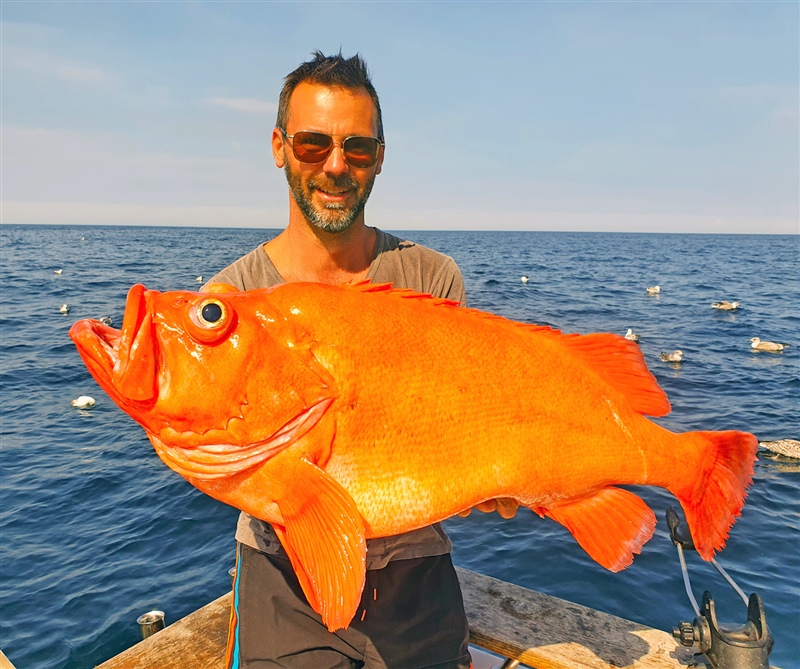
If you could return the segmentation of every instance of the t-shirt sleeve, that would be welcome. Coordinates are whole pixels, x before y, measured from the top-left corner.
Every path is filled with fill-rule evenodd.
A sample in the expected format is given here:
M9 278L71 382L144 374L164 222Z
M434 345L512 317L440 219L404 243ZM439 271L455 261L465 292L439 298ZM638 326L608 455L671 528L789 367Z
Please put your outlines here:
M284 281L266 256L263 247L259 246L219 272L206 282L201 290L205 289L210 283L226 283L234 286L243 291L270 287Z
M435 278L431 290L431 294L437 297L441 297L461 303L462 306L467 306L467 300L463 277L459 268L455 261L451 258L447 256L447 262L444 263L439 273Z
M216 283L224 283L232 285L243 291L245 290L243 278L239 272L237 272L235 266L232 265L222 270L205 283L201 289L201 291L206 289L209 284Z
M391 283L398 288L406 288L459 302L462 306L466 306L466 292L461 271L453 258L431 249L409 241L402 240L386 233L381 233L380 243L382 247L381 252L374 263L374 270L367 276L377 283L385 282Z

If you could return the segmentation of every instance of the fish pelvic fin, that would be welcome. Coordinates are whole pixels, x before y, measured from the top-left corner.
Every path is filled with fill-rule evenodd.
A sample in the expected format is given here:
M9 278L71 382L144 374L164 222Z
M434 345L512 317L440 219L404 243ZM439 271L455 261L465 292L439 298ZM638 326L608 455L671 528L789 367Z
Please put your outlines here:
M300 459L287 467L285 472L290 485L284 498L277 502L286 526L275 526L276 532L289 557L302 589L311 607L319 614L330 632L347 627L356 613L364 586L366 569L366 543L362 517L349 493L335 480L308 460Z
M663 416L671 412L671 405L665 393L647 367L643 354L637 344L614 334L601 333L585 335L561 335L564 345L586 362L589 367L608 383L624 393L631 409L639 413L651 416Z
M617 572L629 566L642 547L653 535L656 524L656 517L648 505L638 496L622 488L608 487L589 497L544 509L532 508L535 512L549 517L567 528L590 557L610 571Z
M747 489L752 481L758 441L753 434L735 431L701 431L678 435L683 439L693 441L698 454L693 469L693 481L682 489L671 489L682 505L695 547L703 559L711 560L715 552L723 548L728 537L730 530L743 507Z

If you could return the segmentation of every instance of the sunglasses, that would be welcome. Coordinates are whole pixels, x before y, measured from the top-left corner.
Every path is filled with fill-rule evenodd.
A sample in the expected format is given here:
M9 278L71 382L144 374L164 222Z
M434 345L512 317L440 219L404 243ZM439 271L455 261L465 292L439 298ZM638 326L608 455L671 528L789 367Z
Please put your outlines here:
M324 162L330 154L336 144L340 145L345 161L351 166L357 168L368 168L375 164L378 158L380 147L386 144L375 137L365 136L351 136L339 141L335 140L328 134L309 131L301 131L289 136L284 129L280 129L286 139L292 140L292 147L294 155L298 160L305 163L316 164Z

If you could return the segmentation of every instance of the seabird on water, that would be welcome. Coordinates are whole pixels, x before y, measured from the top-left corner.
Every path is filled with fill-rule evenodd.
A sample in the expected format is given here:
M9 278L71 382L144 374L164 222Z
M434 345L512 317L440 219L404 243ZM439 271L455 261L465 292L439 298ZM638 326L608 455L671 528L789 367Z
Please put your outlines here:
M524 284L528 283L529 279L530 278L526 275L523 275L521 278L521 282Z
M631 341L638 342L640 338L640 335L632 331L632 328L628 328L626 333L624 336L624 338Z
M791 458L800 459L800 441L795 439L783 439L775 441L760 441L759 445L771 451Z
M736 302L730 302L726 300L722 300L724 301L716 302L711 304L712 308L728 311L737 310L741 303Z
M760 340L757 336L756 337L751 338L751 348L755 350L778 352L782 351L789 345L765 341Z
M672 353L661 352L660 356L661 360L667 362L676 362L680 363L683 359L683 354L681 350L676 350Z
M71 401L71 406L81 409L91 407L95 405L95 399L89 396L83 395Z
M60 308L59 307L59 312L64 315L68 314L70 310L70 307L66 304L62 304Z
M660 287L661 286L657 285L656 286L648 287L646 289L647 294L652 295L660 293Z

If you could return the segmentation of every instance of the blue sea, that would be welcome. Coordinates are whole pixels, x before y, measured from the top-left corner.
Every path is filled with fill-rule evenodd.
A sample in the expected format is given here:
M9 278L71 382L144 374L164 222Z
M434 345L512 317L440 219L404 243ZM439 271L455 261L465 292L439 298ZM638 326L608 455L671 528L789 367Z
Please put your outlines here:
M136 617L152 609L164 610L169 624L228 591L234 554L233 533L238 512L199 493L158 459L140 427L118 409L89 376L66 333L75 320L109 315L119 328L128 288L137 282L158 290L197 289L197 275L207 277L278 232L274 230L2 225L1 232L0 342L2 394L0 647L18 668L84 669L100 663L141 639ZM412 232L407 237L453 256L463 270L471 306L518 320L551 325L568 332L639 332L641 352L673 403L673 413L656 421L671 430L732 429L751 431L764 441L800 437L800 236L752 236L517 232ZM615 575L596 565L561 526L523 510L511 521L480 513L447 522L457 565L665 630L694 615L683 585L677 554L665 530L664 511L677 502L665 491L647 488L640 491L660 519L656 534L628 569ZM718 560L747 592L760 593L775 640L772 662L786 669L800 666L800 462L762 451L746 506ZM691 553L689 567L697 599L708 588L714 595L721 620L740 624L746 620L745 606L710 566ZM752 352L749 339L755 336L792 345L783 353ZM659 353L679 349L686 355L682 365L661 362ZM79 411L69 403L81 394L97 398L94 408ZM725 299L742 303L738 312L712 310L710 303ZM644 287L658 284L662 292L648 297ZM492 457L476 442L475 457ZM68 316L58 312L64 302L71 307ZM565 462L578 456L565 448Z

